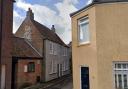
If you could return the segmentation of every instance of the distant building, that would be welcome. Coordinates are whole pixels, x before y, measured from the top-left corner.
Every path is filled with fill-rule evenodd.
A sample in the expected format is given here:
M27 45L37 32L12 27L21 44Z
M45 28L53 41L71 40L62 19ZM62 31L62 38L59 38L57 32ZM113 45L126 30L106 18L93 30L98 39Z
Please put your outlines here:
M33 50L33 51L37 53L40 59L40 57L42 58L40 62L39 62L41 65L41 73L40 80L44 82L51 81L49 80L55 79L68 74L70 73L69 58L69 48L60 38L55 32L55 28L53 24L51 29L50 29L45 26L34 20L34 15L31 9L29 8L28 12L27 10L27 15L25 19L21 25L18 30L15 34L15 36L21 39L24 39L27 44L29 44ZM21 69L23 73L23 69L26 64L21 66L24 66ZM29 74L29 73L30 72L26 73ZM37 59L36 57L35 59ZM22 58L22 55L21 56ZM27 60L26 61L27 63Z
M11 89L11 77L12 73L11 75L12 65L12 59L11 55L12 49L11 51L12 47L12 41L11 43L12 39L11 40L12 36L12 31L13 15L13 0L0 0L0 89Z
M72 22L72 33L73 37L72 42L73 72L73 77L74 89L127 89L128 87L128 0L93 0L93 2L80 10L71 14Z

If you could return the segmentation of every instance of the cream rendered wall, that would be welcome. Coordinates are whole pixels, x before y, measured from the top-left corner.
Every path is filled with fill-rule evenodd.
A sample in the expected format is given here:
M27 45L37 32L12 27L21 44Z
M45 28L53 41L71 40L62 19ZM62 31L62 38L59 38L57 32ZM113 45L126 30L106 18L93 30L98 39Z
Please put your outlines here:
M128 61L128 3L113 3L109 4L99 4L95 6L96 8L96 31L97 49L98 67L98 86L99 88L97 89L114 89L114 79L112 67L113 61ZM94 87L93 89L95 89Z
M73 63L73 82L74 88L72 89L81 89L80 80L81 80L80 77L80 66L89 66L89 70L90 76L89 74L90 78L89 76L90 82L90 89L98 89L97 82L98 84L97 68L97 56L96 41L96 25L95 18L96 20L95 15L95 7L93 7L83 12L79 13L72 17L72 43L73 49L72 47ZM78 26L77 22L78 22L77 20L85 16L89 16L89 23L90 39L90 44L83 45L79 45L78 42L77 37L78 39L77 33L78 29L77 25Z
M73 41L72 43L73 47L72 51L73 59L73 79L74 89L81 89L80 86L80 66L82 65L89 66L90 78L90 89L114 89L114 82L113 69L112 69L114 60L115 61L128 61L128 24L127 26L128 20L128 3L109 3L105 4L96 4L82 12L75 14L77 15L72 16L72 33ZM77 34L78 28L77 20L82 17L86 16L87 14L89 17L89 24L90 36L91 40L90 44L82 45L79 46L77 38L78 38Z

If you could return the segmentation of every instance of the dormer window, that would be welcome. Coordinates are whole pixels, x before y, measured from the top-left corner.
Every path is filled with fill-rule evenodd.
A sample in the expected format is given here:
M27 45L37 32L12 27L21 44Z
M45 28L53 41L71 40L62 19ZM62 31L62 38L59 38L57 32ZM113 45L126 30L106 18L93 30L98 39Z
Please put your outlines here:
M89 28L89 18L88 17L84 17L84 18L78 20L78 38L79 44L85 44L90 42Z

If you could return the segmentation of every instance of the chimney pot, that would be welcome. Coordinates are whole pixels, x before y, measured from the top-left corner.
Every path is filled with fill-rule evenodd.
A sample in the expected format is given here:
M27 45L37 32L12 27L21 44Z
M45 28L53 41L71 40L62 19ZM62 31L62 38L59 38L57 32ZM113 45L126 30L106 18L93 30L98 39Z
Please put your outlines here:
M31 9L32 8L28 8L27 15L26 17L30 19L34 19L34 14Z
M55 31L56 30L54 25L53 24L51 29L54 33Z

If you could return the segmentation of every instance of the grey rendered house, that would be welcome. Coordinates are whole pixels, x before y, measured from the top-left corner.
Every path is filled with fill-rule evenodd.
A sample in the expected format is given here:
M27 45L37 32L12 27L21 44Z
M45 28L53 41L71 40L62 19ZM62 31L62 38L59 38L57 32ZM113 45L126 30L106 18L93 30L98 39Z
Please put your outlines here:
M26 17L25 19L21 25L18 30L15 34L16 37L24 38L31 47L43 58L42 61L40 61L42 65L41 80L45 82L68 74L70 73L69 52L69 48L59 37L55 32L54 24L51 29L41 24L34 20L34 15L31 9L29 7L29 11L28 9Z

